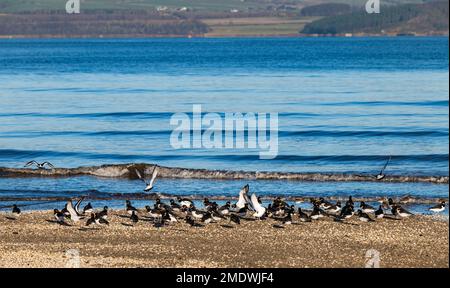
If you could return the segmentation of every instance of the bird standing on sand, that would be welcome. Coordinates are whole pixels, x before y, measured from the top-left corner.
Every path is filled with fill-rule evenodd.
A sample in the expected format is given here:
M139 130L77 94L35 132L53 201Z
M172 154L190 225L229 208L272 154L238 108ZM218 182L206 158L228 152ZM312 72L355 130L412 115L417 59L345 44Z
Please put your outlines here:
M106 220L108 216L108 208L109 210L108 206L104 206L103 210L98 213L97 214L98 217L102 219Z
M39 163L34 160L27 162L24 167L28 167L34 165L39 169L46 169L46 167L53 169L54 167L51 163L46 161L47 162Z
M81 199L78 199L74 207L75 210L78 216L82 216L86 213L83 211L82 212L80 208L82 201L86 198L83 196L81 197L79 198Z
M181 206L178 204L172 199L170 199L170 206L173 211L177 212L181 211Z
M338 219L339 220L341 220L348 219L352 217L354 213L354 211L353 204L352 206L349 202L347 205L342 208L340 215Z
M379 205L378 211L377 209L375 212L375 214L376 218L380 219L384 217L384 211L382 207L382 205Z
M211 223L213 219L212 220L212 216L211 212L208 212L204 213L202 218L201 219L202 222L206 224L207 224Z
M354 204L352 196L349 196L348 200L347 201L345 206L352 206L353 208Z
M248 210L248 205L247 203L243 206L245 207L240 208L237 212L237 213L239 216L240 217L246 217Z
M130 218L133 223L134 224L135 224L139 221L139 217L138 216L136 210L133 210L131 215Z
M190 207L192 208L189 208L190 215L194 218L199 220L203 219L204 215L206 212L201 211L196 209L195 207Z
M428 209L430 211L435 213L439 213L444 211L445 209L445 201L441 201L441 203Z
M153 169L152 176L150 180L151 181L147 181L136 168L135 170L136 174L140 180L141 180L145 183L146 187L144 189L145 192L148 192L152 190L154 186L153 185L158 173L158 167L156 164Z
M184 206L188 208L194 207L194 205L191 199L185 198L177 197L177 201L179 202L181 206Z
M93 208L90 202L83 208L83 214L88 214L93 212Z
M126 200L126 210L128 214L132 215L134 213L132 212L137 212L137 209L133 206L132 205L130 200Z
M334 205L331 202L327 201L322 197L319 198L320 208L322 208L326 210L332 207Z
M74 208L71 200L68 200L66 207L68 214L69 212L70 218L71 220L76 223L76 222L80 221L80 217L79 216L76 212Z
M362 211L362 212L367 213L373 213L375 212L375 208L367 204L363 201L361 201L360 206L360 207Z
M54 216L58 224L63 225L67 225L67 223L65 221L65 216L62 212L57 209L54 209Z
M261 205L255 193L253 193L251 197L251 201L250 204L255 212L253 213L253 217L260 219L264 216L266 212L266 208Z
M394 205L392 209L392 214L395 216L399 216L403 218L405 218L409 217L413 215L414 214L410 212L404 208L399 205Z
M373 222L376 221L372 219L368 214L364 212L360 209L359 209L356 214L357 215L359 220L363 222Z
M187 223L192 227L202 227L204 226L200 224L195 222L195 221L192 217L188 216L186 218L186 223Z
M239 216L235 214L231 214L230 217L229 222L233 222L239 225L240 223L240 218Z
M20 208L17 208L19 207L15 204L14 204L12 209L12 213L15 218L16 216L16 218L20 216L21 212Z
M301 222L311 222L311 217L310 219L309 215L302 211L302 210L299 206L298 211L298 217Z
M239 198L237 203L235 204L238 209L244 208L245 205L249 202L248 200L248 196L247 194L249 190L249 186L248 184L241 188L241 189L239 193Z
M231 202L229 201L227 201L224 205L219 208L218 211L221 215L228 215L230 212Z
M90 218L87 220L86 225L87 226L91 225L92 224L100 225L102 224L109 225L109 223L100 213L96 213L92 212Z
M326 212L328 213L332 213L335 214L342 210L341 206L341 202L339 201L337 201L335 205L328 206L328 208L326 208Z
M145 206L146 211L148 212L148 216L155 221L159 221L162 217L163 216L163 212L159 209L156 208L156 206L153 210L149 205Z
M311 212L310 218L314 220L318 220L318 219L323 217L324 216L324 212L318 207L320 206L314 206L313 209L312 214Z

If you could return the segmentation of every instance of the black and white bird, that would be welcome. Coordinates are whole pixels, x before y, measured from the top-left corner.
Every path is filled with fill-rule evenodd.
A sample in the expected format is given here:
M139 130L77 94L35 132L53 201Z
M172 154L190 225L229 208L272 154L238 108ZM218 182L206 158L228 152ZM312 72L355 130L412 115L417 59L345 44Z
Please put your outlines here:
M430 211L435 213L439 213L444 211L445 209L445 201L441 201L441 203L428 209Z
M187 198L185 198L177 197L177 201L179 202L181 206L184 206L188 208L194 207L193 201L191 199Z
M78 216L82 216L83 215L83 211L81 211L80 206L85 197L83 196L81 197L77 200L77 201L74 206L74 208Z
M104 206L103 210L97 213L97 216L102 219L106 220L108 217L108 208L109 210L108 206Z
M202 222L206 224L208 224L212 222L213 220L211 212L208 212L204 213L202 218L201 219Z
M219 207L218 211L221 215L225 215L224 216L229 214L230 212L231 202L229 201L227 201L223 206Z
M99 224L99 222L97 221L95 213L91 213L91 215L86 222L86 224L84 225L89 226L93 224Z
M145 192L148 192L152 190L154 186L154 183L158 173L158 167L156 164L155 167L153 169L152 176L150 180L149 181L143 177L143 175L138 171L140 170L135 169L136 174L140 180L142 180L145 184L146 185L144 189Z
M198 210L194 207L190 207L188 211L189 211L191 216L195 219L200 220L204 217L204 215L206 212Z
M178 221L174 215L167 211L164 211L162 216L162 220L165 222L173 223L178 222Z
M310 218L314 220L318 220L320 218L324 217L324 213L325 214L318 206L314 206L313 209L312 213L310 214Z
M13 217L17 218L18 217L21 215L21 211L19 207L15 204L13 204L12 211L12 213Z
M137 212L137 209L133 206L132 205L130 200L126 200L126 210L128 214L132 215L134 213L132 212Z
M348 204L343 207L339 216L338 220L342 220L351 218L354 214L354 210L353 205L349 204Z
M230 214L230 217L229 222L232 222L239 225L240 223L240 217L238 215L234 214Z
M354 204L352 196L349 196L348 200L346 201L346 205L344 206L352 206L353 208Z
M357 215L359 220L363 222L373 222L376 221L372 219L368 214L364 212L360 209L359 209L356 214Z
M70 214L67 209L67 205L66 203L64 207L60 212L64 214L65 217L70 218Z
M139 220L139 216L138 218L137 211L135 210L133 210L131 214L130 218L133 223L134 224L136 224Z
M181 206L178 204L172 199L170 199L170 206L173 211L178 212L181 210Z
M79 222L81 218L80 217L77 213L73 206L72 201L70 200L68 200L66 207L68 214L69 212L70 218L74 223Z
M379 219L383 218L384 216L384 211L382 207L382 205L379 205L378 211L377 209L375 212L375 217Z
M93 212L93 208L90 202L88 204L84 206L83 210L83 214L89 214Z
M266 212L266 208L262 206L258 199L258 198L254 192L251 197L251 199L250 204L255 212L254 212L252 216L255 218L260 219L264 216Z
M68 225L67 224L65 221L65 216L62 212L57 209L54 209L54 216L58 224L64 225Z
M362 211L362 212L367 213L373 213L375 212L375 208L367 204L363 201L361 201L360 206L360 207Z
M39 169L46 169L46 167L50 167L48 168L52 169L55 167L51 163L46 161L47 162L39 163L34 160L27 162L24 167L28 167L34 165Z
M225 216L218 212L217 209L213 209L209 212L211 212L212 218L213 220L217 222L222 220L225 219Z
M319 198L319 204L320 208L322 208L326 210L332 207L333 205L332 203L326 200L322 197Z
M202 227L204 226L200 224L195 222L195 221L192 217L188 216L186 218L186 223L187 223L192 227Z
M153 219L154 221L158 221L162 219L163 215L163 211L159 209L156 208L156 207L152 209L151 207L147 205L145 208L147 212L149 217Z
M109 223L105 218L100 215L100 213L96 213L92 212L90 218L87 220L86 225L87 226L89 226L93 224L97 225L106 224L104 225L109 225Z
M158 209L170 211L172 211L172 209L171 205L169 205L161 201L162 200L158 197L155 202L155 208Z
M327 213L331 213L335 214L341 211L342 207L341 209L341 202L339 201L337 201L336 204L329 206L327 206L326 211Z
M392 209L392 214L395 216L399 216L403 218L405 218L409 217L413 215L414 214L410 212L404 208L399 205L394 205Z
M247 203L243 206L245 207L240 208L237 212L238 216L241 217L246 217L248 210L248 205Z
M292 213L290 212L288 212L287 215L280 219L281 220L283 225L288 225L292 224Z
M310 217L307 213L303 212L301 208L299 206L298 211L298 217L301 222L311 222L311 218Z
M379 174L375 176L377 180L381 180L385 178L386 174L385 176L384 172L391 160L391 156L389 156L389 157L385 164L382 168Z
M240 209L244 208L244 206L250 202L249 199L248 194L249 190L249 186L248 184L241 188L241 189L239 193L239 198L237 203L235 204L238 209Z

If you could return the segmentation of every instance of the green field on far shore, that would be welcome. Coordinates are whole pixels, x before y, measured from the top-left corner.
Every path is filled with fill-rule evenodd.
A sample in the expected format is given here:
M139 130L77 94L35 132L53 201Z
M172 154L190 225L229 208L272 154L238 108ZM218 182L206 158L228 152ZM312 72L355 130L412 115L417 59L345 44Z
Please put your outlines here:
M229 11L234 8L241 11L256 10L264 10L270 6L287 5L300 8L304 6L322 3L344 3L359 6L363 6L367 0L288 0L284 1L280 0L81 0L81 9L92 10L112 10L117 9L142 10L153 10L159 6L165 6L172 9L184 7L192 9L207 11ZM12 13L25 11L48 10L64 10L67 0L0 0L0 13ZM419 0L390 0L385 4L416 3L422 3L427 1Z

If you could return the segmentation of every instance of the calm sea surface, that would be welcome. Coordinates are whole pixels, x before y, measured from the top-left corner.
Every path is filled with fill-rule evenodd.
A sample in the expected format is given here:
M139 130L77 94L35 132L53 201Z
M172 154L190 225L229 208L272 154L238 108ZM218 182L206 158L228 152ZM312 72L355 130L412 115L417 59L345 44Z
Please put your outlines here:
M59 167L71 167L138 162L155 163L166 166L228 170L348 173L377 173L389 154L393 156L386 173L397 175L418 175L449 176L449 78L448 38L396 38L220 39L78 40L0 40L0 167L21 167L29 160L49 161ZM170 117L177 112L192 112L193 104L201 104L203 112L277 112L279 116L279 156L273 160L260 160L256 149L173 149L169 141L171 132ZM308 195L312 193L327 195L372 195L411 194L426 197L448 197L448 185L403 183L399 184L369 183L307 183L272 181L257 181L252 186L257 193ZM0 197L32 197L36 195L71 195L92 189L101 193L141 191L141 182L135 181L83 177L71 179L0 178ZM160 180L157 191L181 194L206 194L234 195L245 181Z

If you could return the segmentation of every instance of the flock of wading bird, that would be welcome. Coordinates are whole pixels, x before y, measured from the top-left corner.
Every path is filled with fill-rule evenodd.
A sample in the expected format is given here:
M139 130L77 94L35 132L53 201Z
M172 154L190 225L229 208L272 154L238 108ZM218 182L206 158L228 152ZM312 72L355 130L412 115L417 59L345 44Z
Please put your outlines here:
M145 209L136 209L128 199L125 207L127 214L122 216L130 219L130 223L121 224L132 226L141 220L149 221L156 227L163 227L177 222L184 221L193 227L202 227L211 223L226 222L225 227L234 227L231 223L240 224L242 220L260 220L273 219L279 222L273 227L282 228L292 223L309 222L330 216L334 221L342 222L356 216L361 222L373 222L377 219L387 218L398 220L414 215L399 204L394 202L392 198L381 198L378 210L362 201L357 209L351 195L343 207L340 201L332 203L322 198L310 198L312 210L306 211L289 204L279 196L265 208L262 203L261 198L254 193L249 197L249 184L240 189L238 201L232 204L230 200L221 207L215 202L211 202L207 197L203 201L203 208L196 207L193 200L188 198L177 197L166 204L158 197L152 206L145 206ZM85 225L109 225L108 214L109 208L105 205L102 210L94 210L92 204L88 203L81 209L81 205L85 197L80 197L74 205L70 199L62 210L54 209L54 222L61 225L72 226L68 222L77 223L87 218ZM137 177L145 183L144 191L148 192L153 189L158 172L158 166L156 165L149 180L142 176L144 174L135 169ZM437 213L444 211L447 204L443 201L437 205L432 207L428 210ZM38 169L45 169L44 165L54 168L49 162L39 163L31 160L25 166L36 165ZM20 208L14 203L11 216L15 219L21 214ZM384 176L383 172L390 158L377 178Z

